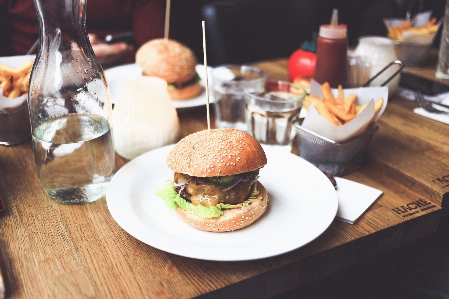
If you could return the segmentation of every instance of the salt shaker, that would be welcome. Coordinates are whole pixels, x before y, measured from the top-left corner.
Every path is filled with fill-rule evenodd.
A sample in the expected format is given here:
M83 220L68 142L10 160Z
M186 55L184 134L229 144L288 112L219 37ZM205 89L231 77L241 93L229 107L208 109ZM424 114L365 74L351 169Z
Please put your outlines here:
M103 71L91 47L86 30L85 13L86 0L34 0L40 28L40 48L35 60L31 75L28 97L28 107L30 115L33 146L38 175L45 191L54 201L66 204L78 204L96 201L104 196L114 172L115 158L110 119L112 108L109 92Z
M437 69L436 74L436 78L441 79L449 79L449 0L447 0L446 3L444 18L443 28L441 36L441 40L438 58Z

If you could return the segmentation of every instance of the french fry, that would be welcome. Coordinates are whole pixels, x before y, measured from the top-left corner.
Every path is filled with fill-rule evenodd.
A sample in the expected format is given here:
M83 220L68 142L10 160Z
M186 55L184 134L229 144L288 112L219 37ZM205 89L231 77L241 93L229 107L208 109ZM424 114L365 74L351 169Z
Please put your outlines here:
M7 92L12 88L13 82L13 78L11 75L10 77L3 81L0 85L2 86L3 92Z
M28 92L30 73L34 62L33 60L29 60L18 66L13 68L4 64L0 64L0 84L3 89L3 96L10 98L16 98Z
M0 64L0 76L3 77L9 77L14 75L14 69L4 64Z
M321 88L321 92L324 100L328 100L335 103L335 99L332 93L330 86L328 82L326 82L322 84Z
M403 21L402 24L402 28L404 29L408 29L412 27L410 22L408 21Z
M22 81L24 78L25 77L20 77L14 81L13 86L8 96L6 97L11 98L16 98L20 96L21 92L21 87Z
M343 107L345 105L344 100L344 94L342 85L338 85L337 92L337 97L334 97L336 105Z
M359 106L358 104L356 107L356 115L360 114L361 110L362 112L364 108L365 109L369 102L367 102Z
M345 104L347 105L351 105L356 103L357 98L357 94L349 94L345 99Z
M307 109L305 110L309 110L309 109L311 105L311 102L307 96L306 99L305 97L302 103L302 108Z
M427 25L429 26L430 24L430 26L435 24L437 21L436 17L432 17L431 20L430 19Z
M346 113L347 112L351 114L355 114L356 113L355 111L357 96L356 94L349 94L344 100Z
M342 124L341 120L340 122L332 113L331 114L327 107L324 103L325 102L320 100L313 103L315 108L320 115L324 118L330 123L337 126Z
M326 100L323 100L323 102L330 112L332 113L340 119L346 122L347 122L355 118L356 115L355 114L351 114L340 108L330 101Z
M303 100L302 104L303 106L307 111L310 107L310 105L316 101L320 101L322 100L317 97L318 96L313 95L309 95Z
M380 98L376 101L375 102L375 109L374 114L377 115L380 111L383 105L384 100L382 97Z
M344 99L344 96L343 89L342 85L338 85L338 98L343 99Z

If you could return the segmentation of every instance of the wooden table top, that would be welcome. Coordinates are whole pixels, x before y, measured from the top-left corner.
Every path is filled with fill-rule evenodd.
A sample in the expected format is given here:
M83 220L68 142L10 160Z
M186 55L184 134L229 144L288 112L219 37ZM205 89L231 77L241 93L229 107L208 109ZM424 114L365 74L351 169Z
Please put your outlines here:
M389 101L386 111L379 121L380 130L374 137L370 146L368 161L364 167L344 177L382 190L383 194L354 225L335 220L323 234L312 242L294 251L274 257L260 260L240 262L218 262L198 260L166 253L143 243L126 233L111 217L104 198L94 203L76 206L61 205L49 199L45 194L36 175L31 140L16 146L0 146L0 190L6 209L0 215L0 265L9 298L124 298L188 298L202 295L207 298L217 296L233 298L237 296L259 298L270 297L297 287L378 254L401 246L435 232L441 217L448 213L441 206L449 195L449 142L447 125L414 114L412 109L417 106L414 102L392 96ZM206 128L206 107L178 110L183 136ZM269 79L287 80L286 59L255 64L269 73ZM117 164L120 168L127 162L117 156Z

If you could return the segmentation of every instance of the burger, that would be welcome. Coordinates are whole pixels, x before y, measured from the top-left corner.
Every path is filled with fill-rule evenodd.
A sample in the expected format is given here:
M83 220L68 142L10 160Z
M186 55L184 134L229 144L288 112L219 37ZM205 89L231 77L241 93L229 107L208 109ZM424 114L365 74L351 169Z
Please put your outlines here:
M203 87L199 84L200 78L196 72L197 59L193 51L183 44L171 39L160 39L154 39L147 42L140 47L136 53L136 64L142 68L143 75L148 76L154 76L164 79L168 85L168 91L172 99L177 100L189 99L199 94Z
M245 132L231 128L205 130L192 134L180 140L170 152L166 161L169 168L174 171L174 180L168 180L163 190L158 190L156 194L167 202L186 223L199 230L214 232L225 232L241 229L253 223L266 211L268 202L267 192L262 184L258 181L260 168L266 165L267 161L265 153L258 141Z

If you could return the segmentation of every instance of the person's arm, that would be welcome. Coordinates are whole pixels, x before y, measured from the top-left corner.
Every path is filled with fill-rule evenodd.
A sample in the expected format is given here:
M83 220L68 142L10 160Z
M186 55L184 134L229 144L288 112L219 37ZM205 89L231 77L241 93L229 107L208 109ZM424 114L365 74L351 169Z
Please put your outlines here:
M93 49L103 67L106 68L120 64L135 62L135 52L141 45L150 40L156 38L162 38L164 33L165 9L165 0L135 0L130 12L131 24L126 24L124 23L121 29L126 30L132 29L135 43L132 46L125 43L107 44L99 40L95 34L90 33L89 36ZM129 29L125 26L132 26Z
M129 54L134 52L134 46L126 43L125 42L121 42L113 44L108 44L103 41L98 40L97 36L94 34L89 34L89 39L91 43L94 52L101 65L105 68L111 67L121 63Z

